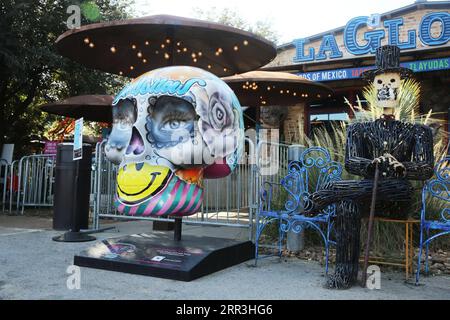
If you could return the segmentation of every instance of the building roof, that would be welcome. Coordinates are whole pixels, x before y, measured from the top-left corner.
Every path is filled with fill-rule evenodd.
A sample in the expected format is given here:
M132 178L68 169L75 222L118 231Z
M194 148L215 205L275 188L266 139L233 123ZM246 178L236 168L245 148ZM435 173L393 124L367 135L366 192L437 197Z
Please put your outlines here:
M420 1L420 0L409 5L381 14L381 19L390 18L393 16L397 16L405 13L422 9L437 9L450 8L450 1ZM311 41L319 39L326 35L331 34L336 34L344 31L345 25L337 28L317 34L312 36L305 37ZM277 47L277 51L280 51L288 49L294 46L293 42L288 42L290 43L283 44Z

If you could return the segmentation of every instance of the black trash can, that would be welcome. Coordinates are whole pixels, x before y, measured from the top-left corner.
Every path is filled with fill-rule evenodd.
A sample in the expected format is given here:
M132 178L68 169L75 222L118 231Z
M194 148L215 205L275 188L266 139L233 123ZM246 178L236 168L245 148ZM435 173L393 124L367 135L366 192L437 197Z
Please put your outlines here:
M83 155L82 159L73 161L73 143L60 143L57 148L57 152L55 172L54 199L53 229L58 230L70 230L74 222L82 229L87 229L89 222L90 182L91 178L92 146L85 144L83 146ZM79 162L78 175L78 184L75 183L77 170L77 162ZM75 220L73 216L75 213Z

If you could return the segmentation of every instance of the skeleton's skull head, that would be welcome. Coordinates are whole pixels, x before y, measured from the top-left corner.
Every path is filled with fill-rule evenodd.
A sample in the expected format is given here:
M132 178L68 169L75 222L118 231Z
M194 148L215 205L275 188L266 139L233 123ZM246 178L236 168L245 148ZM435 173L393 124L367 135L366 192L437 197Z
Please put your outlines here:
M242 153L243 141L243 125L242 110L235 94L223 81L212 74L201 69L189 67L168 67L151 71L139 77L126 86L115 98L113 105L113 128L105 149L106 157L120 166L117 178L117 209L124 214L147 216L189 215L198 211L202 201L202 178L221 178L231 173Z
M378 106L384 109L384 114L393 114L395 109L398 104L398 99L399 89L401 82L401 78L399 73L393 72L388 72L376 75L373 81L374 85L376 89L377 95Z

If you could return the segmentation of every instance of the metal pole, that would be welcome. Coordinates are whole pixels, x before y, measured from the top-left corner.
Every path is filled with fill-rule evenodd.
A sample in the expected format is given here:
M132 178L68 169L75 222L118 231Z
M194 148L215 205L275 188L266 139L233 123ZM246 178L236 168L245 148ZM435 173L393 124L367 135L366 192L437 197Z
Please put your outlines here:
M5 166L4 178L3 187L2 204L2 212L5 212L6 200L7 189L8 173L9 175L8 170L9 166L7 163Z
M375 210L376 201L377 185L378 187L379 170L378 163L375 163L375 173L373 187L371 203L369 220L368 225L368 232L365 253L364 264L362 276L362 286L366 288L367 275L367 271L369 259L370 244L371 242L373 225Z
M177 217L176 219L175 217L174 232L174 239L175 241L179 241L181 240L182 228L182 218Z

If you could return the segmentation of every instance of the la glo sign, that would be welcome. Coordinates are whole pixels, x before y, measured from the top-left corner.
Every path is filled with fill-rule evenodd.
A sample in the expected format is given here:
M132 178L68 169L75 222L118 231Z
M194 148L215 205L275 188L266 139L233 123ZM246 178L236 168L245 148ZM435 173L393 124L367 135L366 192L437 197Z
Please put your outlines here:
M383 21L384 30L373 28L380 24L379 15L356 17L349 21L343 31L343 38L345 47L349 54L354 55L358 55L373 54L381 44L382 39L388 36L388 43L392 45L397 45L401 50L415 49L417 45L416 41L418 33L421 43L425 46L439 46L446 45L450 40L450 13L445 11L431 12L423 16L417 29L407 30L407 40L399 41L400 28L405 24L402 17ZM331 59L343 58L343 53L340 49L333 34L324 35L317 53L312 47L306 47L308 39L297 39L293 41L296 51L294 62L302 62ZM367 26L372 30L365 32L363 36L363 41L357 39L357 30ZM440 24L440 34L433 36L431 30L434 24Z

